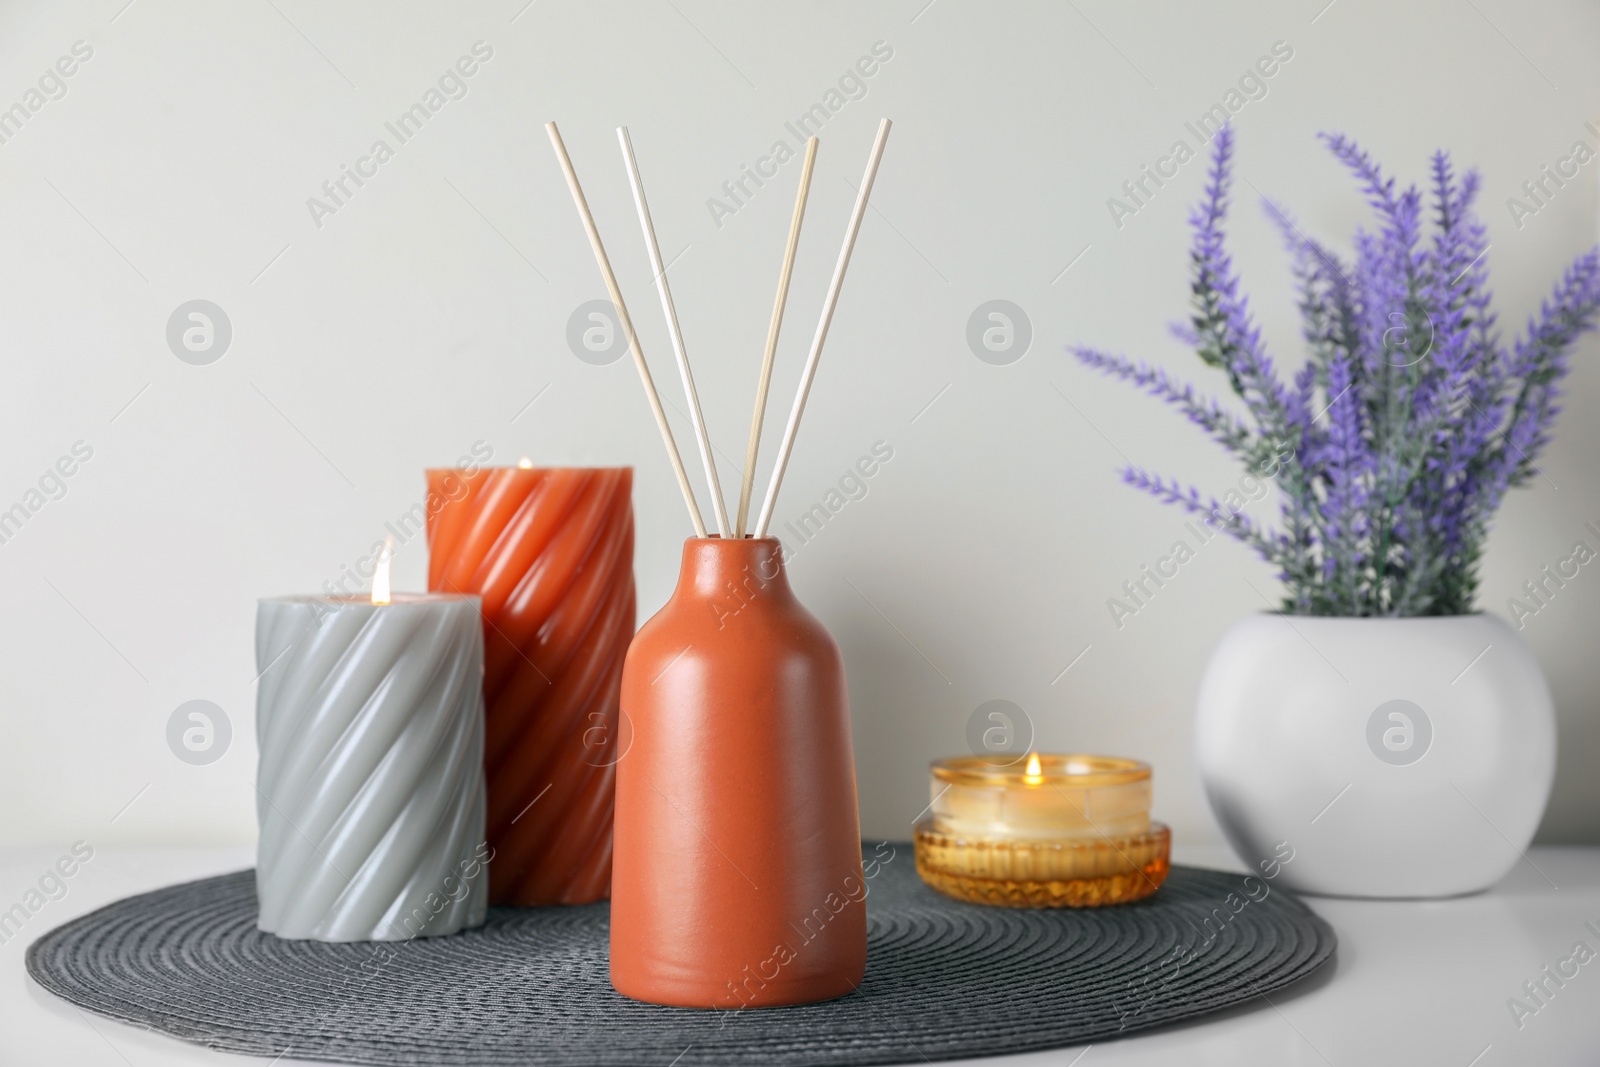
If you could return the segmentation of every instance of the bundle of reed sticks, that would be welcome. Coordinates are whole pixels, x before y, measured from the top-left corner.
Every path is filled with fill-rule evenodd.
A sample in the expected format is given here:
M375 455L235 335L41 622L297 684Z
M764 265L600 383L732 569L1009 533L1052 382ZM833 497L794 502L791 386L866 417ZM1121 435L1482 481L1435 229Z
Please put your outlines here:
M633 149L626 127L616 129L677 365L687 400L711 496L718 537L765 537L853 250L891 126L890 119L881 120L840 251L762 505L750 533L746 533L756 465L775 356L819 142L814 136L808 142L763 357L735 521L730 524L711 446ZM554 121L545 124L629 347L698 537L709 535L619 286L571 160Z

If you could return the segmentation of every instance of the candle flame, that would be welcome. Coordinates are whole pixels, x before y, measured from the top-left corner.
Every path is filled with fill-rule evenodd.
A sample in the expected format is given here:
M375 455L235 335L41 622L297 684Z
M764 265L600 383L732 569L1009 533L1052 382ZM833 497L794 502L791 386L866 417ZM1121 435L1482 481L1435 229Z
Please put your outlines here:
M532 469L534 465L532 460L525 456L519 459L518 466L521 469Z
M391 603L390 567L392 552L392 538L387 538L378 559L372 581L371 602L375 605L386 605Z
M1025 770L1024 780L1030 785L1040 785L1043 779L1040 759L1037 753L1030 753Z

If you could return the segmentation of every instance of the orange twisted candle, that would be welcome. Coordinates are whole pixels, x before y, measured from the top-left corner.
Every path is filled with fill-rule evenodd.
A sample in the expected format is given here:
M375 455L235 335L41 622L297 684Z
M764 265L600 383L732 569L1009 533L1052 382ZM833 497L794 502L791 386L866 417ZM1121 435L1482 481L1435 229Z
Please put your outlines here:
M630 468L577 469L487 468L476 470L429 470L429 590L481 595L485 643L485 765L488 783L487 841L494 851L490 869L491 903L529 905L585 903L609 898L615 761L620 757L618 699L622 662L636 626Z

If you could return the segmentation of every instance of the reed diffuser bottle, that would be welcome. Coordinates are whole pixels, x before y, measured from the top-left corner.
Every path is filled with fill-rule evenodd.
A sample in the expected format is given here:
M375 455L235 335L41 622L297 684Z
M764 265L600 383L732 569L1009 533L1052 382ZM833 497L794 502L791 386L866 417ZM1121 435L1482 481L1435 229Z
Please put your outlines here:
M621 684L611 911L611 981L620 993L639 1000L682 1007L736 1009L815 1002L843 995L860 986L866 963L866 920L855 781L844 672L838 646L789 589L780 543L766 532L889 132L887 118L879 125L759 515L745 536L770 377L818 140L809 141L762 366L736 517L730 520L631 141L625 128L616 131L706 475L718 536L709 536L619 286L566 147L553 122L546 127L638 371L697 536L685 542L679 582L670 600L635 636L624 661Z
M827 631L792 594L777 539L693 538L684 547L680 577L672 598L635 636L623 668L621 708L631 727L631 745L617 765L615 843L611 921L611 979L616 990L635 999L687 1007L737 1009L819 1001L848 993L861 983L866 961L865 897L846 686L840 653Z

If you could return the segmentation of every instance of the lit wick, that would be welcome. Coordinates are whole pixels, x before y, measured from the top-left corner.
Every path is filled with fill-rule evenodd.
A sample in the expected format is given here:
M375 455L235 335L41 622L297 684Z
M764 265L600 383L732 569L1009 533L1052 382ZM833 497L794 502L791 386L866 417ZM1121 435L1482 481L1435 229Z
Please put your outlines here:
M1024 780L1029 785L1041 785L1043 778L1040 760L1037 753L1030 753L1026 766Z

